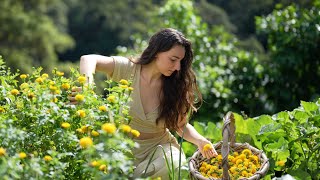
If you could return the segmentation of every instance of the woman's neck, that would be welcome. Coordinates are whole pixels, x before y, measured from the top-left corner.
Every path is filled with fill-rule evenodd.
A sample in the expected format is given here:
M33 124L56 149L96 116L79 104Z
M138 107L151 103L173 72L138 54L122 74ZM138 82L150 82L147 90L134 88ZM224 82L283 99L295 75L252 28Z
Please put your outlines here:
M145 82L149 84L153 84L157 82L161 79L162 74L158 71L154 64L155 63L148 63L150 64L142 65L141 67L141 71L140 73L142 78Z

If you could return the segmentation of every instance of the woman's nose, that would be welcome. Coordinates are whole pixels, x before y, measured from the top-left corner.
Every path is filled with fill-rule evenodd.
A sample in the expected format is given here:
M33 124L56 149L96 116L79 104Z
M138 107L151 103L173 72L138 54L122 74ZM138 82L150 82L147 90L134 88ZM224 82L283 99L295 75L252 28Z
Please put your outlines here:
M175 66L175 70L179 71L181 67L181 63L179 62L177 62Z

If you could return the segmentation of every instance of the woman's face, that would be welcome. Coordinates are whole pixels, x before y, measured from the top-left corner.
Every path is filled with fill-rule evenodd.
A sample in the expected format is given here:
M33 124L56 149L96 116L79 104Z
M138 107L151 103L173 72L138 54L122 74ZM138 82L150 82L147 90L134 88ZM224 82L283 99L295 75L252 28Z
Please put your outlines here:
M171 74L175 71L179 71L181 66L181 60L184 58L185 54L185 49L183 46L179 45L174 45L169 51L163 52L158 53L155 60L156 62L156 64L160 72L161 73L165 76L171 76Z

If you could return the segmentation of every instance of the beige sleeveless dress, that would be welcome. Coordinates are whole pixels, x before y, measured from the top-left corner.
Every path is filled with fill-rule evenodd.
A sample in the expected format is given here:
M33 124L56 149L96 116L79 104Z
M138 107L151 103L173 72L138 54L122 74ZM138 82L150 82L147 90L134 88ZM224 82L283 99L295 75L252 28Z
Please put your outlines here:
M164 132L161 136L155 138L144 140L140 140L134 139L135 142L138 143L139 147L132 150L135 159L134 164L135 165L134 178L140 177L146 174L146 176L154 178L157 177L161 177L161 179L169 179L167 166L165 158L165 155L169 161L169 165L171 170L171 151L172 153L175 175L178 171L180 150L179 152L179 145L175 137L170 132L168 129L164 128L164 124L162 121L156 125L156 120L159 113L157 108L148 113L144 113L143 107L141 102L140 93L140 75L141 65L132 62L127 58L116 56L118 57L114 57L115 65L113 74L111 78L115 81L120 81L121 79L132 80L132 86L134 89L131 95L132 100L130 103L130 111L129 113L132 119L129 125L133 128L143 133L157 133ZM183 151L181 154L181 164L185 163L186 159ZM147 165L154 152L155 153L147 170L145 174L145 172ZM165 154L164 156L163 149Z

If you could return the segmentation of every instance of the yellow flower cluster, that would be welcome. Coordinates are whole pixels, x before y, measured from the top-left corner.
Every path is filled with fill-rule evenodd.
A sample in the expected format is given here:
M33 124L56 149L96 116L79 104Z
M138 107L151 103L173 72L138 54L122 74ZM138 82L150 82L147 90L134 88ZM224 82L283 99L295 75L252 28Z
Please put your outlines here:
M103 124L101 128L103 129L101 130L103 130L109 134L114 134L116 130L116 126L114 124L110 123L107 123Z
M258 157L252 153L250 149L244 149L241 153L237 152L233 152L233 153L228 155L228 160L230 168L229 171L231 178L232 179L247 178L252 177L254 173L260 169L261 164ZM222 165L222 156L220 153L218 156L213 158L208 162L203 161L200 165L199 169L198 170L204 177L209 178L222 178L222 172L223 174Z

